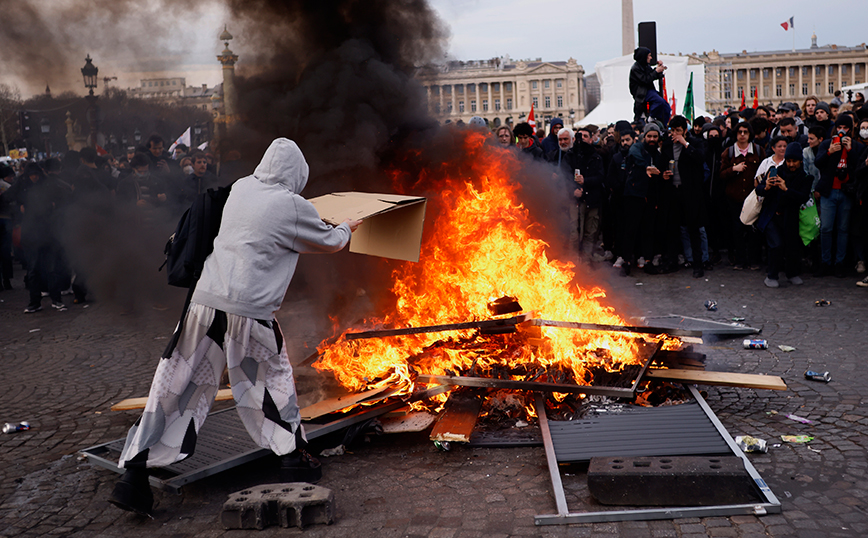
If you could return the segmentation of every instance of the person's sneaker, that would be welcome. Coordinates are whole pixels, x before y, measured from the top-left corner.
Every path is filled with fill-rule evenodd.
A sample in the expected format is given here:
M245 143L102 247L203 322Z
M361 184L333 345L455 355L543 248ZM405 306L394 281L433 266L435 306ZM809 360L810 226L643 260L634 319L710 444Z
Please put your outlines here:
M779 284L778 280L769 278L770 277L766 277L764 281L765 286L771 288L778 288Z
M143 469L127 469L121 478L116 484L108 502L121 509L135 513L153 519L153 494L150 487L147 470Z
M865 277L865 278L857 282L856 285L860 287L868 287L868 277Z
M678 259L677 263L680 265L684 265L686 261L686 260L683 254L678 254Z
M309 454L306 450L300 449L292 453L286 455L280 456L280 475L282 480L288 482L298 482L317 483L322 477L322 466L318 459Z
M740 264L737 263L732 265L732 269L734 270L738 270L739 271L744 269L744 265Z
M49 297L49 292L41 292L41 297Z
M610 251L608 250L604 252L603 257L605 261L609 261L613 259L614 258L614 254Z
M640 257L637 261L636 266L638 269L642 269L645 267L646 261L644 257Z
M624 263L624 259L623 258L619 256L616 260L613 265L613 268L620 268L622 267Z
M693 278L701 278L704 276L704 272L702 268L698 267L696 267L693 271Z
M69 295L73 295L73 289L70 287L69 289L63 290L61 291L61 295L64 296Z
M60 311L65 311L68 309L67 308L63 302L59 301L52 301L52 306L55 310Z
M843 264L841 263L835 265L834 270L834 276L838 278L842 278L846 277L846 272Z
M805 282L798 276L794 276L794 277L789 278L789 282L793 285L801 285Z
M862 274L866 272L866 266L864 261L860 260L859 260L856 265L856 271L857 273Z
M24 311L24 313L34 313L42 310L42 306L37 304L38 305L28 305Z
M652 263L655 267L660 265L662 257L662 255L660 254L658 254L653 257Z
M761 269L761 266L758 264L753 264L748 268L752 271L756 271Z

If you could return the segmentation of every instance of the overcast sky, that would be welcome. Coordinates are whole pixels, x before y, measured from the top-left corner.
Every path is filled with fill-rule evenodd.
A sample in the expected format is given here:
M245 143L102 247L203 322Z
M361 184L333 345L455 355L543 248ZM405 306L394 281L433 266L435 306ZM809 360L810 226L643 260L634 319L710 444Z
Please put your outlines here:
M634 22L657 21L658 50L664 53L700 53L714 49L720 52L791 50L795 31L796 48L809 48L811 33L816 32L819 45L830 44L854 46L866 41L868 34L862 20L868 3L864 0L841 0L827 3L814 0L634 0ZM429 0L451 28L450 54L454 59L476 60L509 54L513 59L541 57L545 60L565 60L572 56L590 73L597 62L621 55L621 1L615 0ZM794 16L795 30L785 31L779 24Z

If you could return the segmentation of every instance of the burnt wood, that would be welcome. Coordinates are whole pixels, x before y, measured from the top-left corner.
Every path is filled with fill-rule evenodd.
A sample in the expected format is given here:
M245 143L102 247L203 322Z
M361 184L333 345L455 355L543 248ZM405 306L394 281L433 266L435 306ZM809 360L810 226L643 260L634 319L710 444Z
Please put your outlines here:
M483 403L481 396L485 392L480 389L463 389L451 393L430 435L430 439L434 441L461 442L469 442Z
M666 334L674 336L702 337L702 331L679 329L656 327L613 325L560 321L537 319L533 319L526 322L531 325L582 330L617 332L627 332L643 334Z
M388 329L349 333L345 334L344 339L350 340L407 335L470 329L475 329L492 330L498 328L502 328L513 327L530 319L532 314L523 314L509 318L439 325L403 328L401 329Z

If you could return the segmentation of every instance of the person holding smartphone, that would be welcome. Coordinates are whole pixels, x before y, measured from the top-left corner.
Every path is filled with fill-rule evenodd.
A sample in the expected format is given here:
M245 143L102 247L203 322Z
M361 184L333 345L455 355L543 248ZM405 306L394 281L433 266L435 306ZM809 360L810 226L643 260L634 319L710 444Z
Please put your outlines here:
M783 270L792 285L801 285L801 240L799 234L799 207L809 199L812 179L805 171L802 162L802 147L796 142L791 142L786 146L783 164L771 167L756 187L756 195L763 198L763 208L754 226L764 234L768 250L768 269L764 284L770 288L779 288L779 274Z

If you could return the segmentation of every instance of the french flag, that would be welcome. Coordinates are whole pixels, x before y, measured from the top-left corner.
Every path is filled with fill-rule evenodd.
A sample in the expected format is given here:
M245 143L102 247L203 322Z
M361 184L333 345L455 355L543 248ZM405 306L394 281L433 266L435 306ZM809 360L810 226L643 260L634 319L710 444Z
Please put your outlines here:
M785 31L787 31L791 28L794 28L794 17L790 17L788 21L781 23L781 25Z

